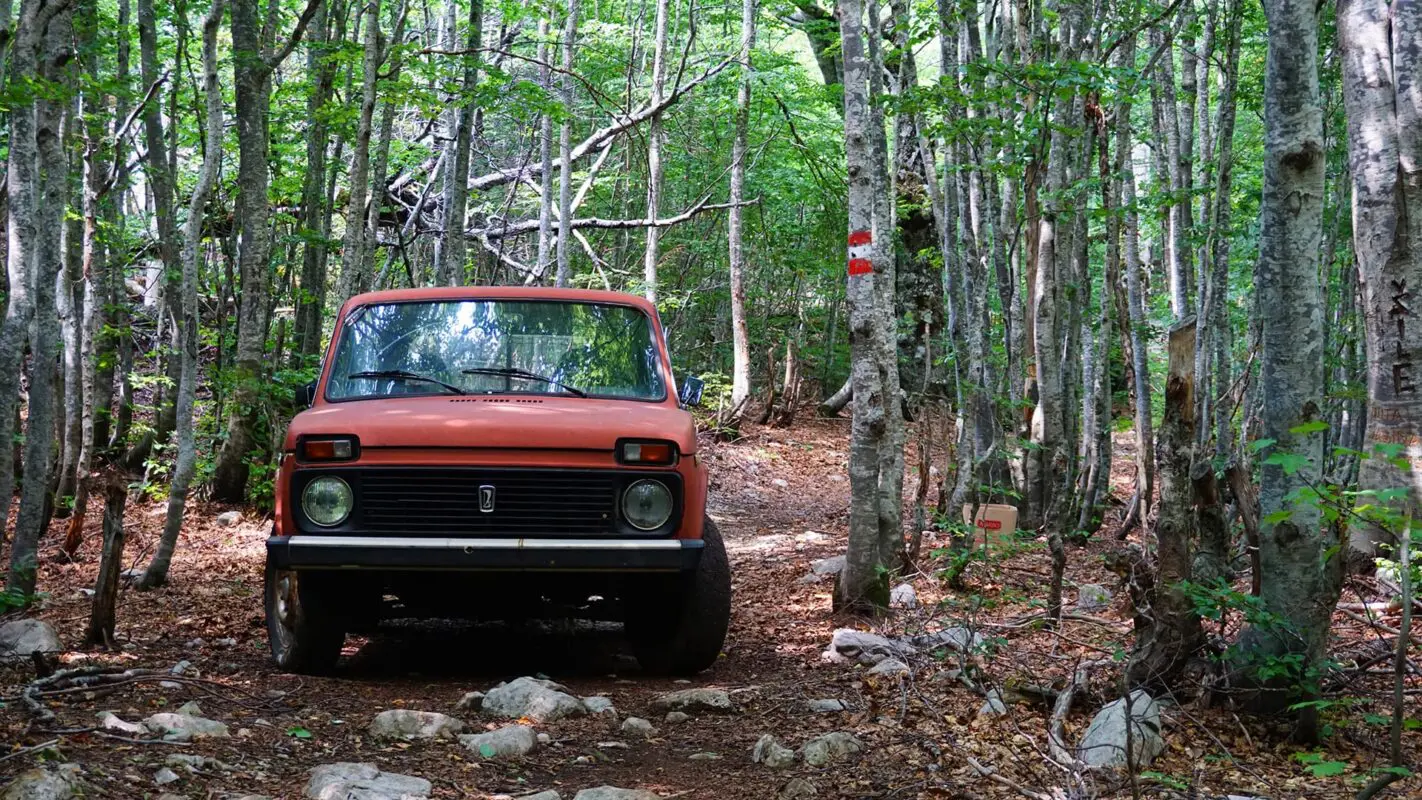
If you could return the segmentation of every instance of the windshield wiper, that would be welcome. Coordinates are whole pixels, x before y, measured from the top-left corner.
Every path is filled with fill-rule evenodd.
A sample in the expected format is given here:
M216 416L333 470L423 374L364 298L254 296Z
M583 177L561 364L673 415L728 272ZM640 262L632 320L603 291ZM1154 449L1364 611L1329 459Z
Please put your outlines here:
M406 381L421 382L437 385L453 393L461 395L469 394L466 390L434 378L403 370L379 370L352 373L346 376L347 379L390 379Z
M471 368L461 371L465 374L518 378L532 380L544 383L563 390L578 397L588 397L587 392L562 383L552 378L517 368Z

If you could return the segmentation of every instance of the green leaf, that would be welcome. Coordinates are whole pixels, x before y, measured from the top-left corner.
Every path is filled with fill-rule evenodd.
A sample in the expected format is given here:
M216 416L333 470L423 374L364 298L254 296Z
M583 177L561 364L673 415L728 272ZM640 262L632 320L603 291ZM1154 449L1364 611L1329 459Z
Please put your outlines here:
M1286 475L1293 475L1309 463L1308 457L1293 453L1276 452L1271 454L1263 463L1267 465L1276 465L1281 467Z
M1308 772L1317 777L1329 777L1343 774L1347 770L1348 766L1347 762L1333 761L1323 761L1306 767Z
M1289 429L1290 433L1302 436L1326 430L1330 427L1328 423L1318 420L1313 420L1293 427Z
M301 739L310 739L313 735L310 731L303 727L299 726L293 726L286 729L287 735Z
M1264 449L1269 447L1276 443L1276 439L1266 438L1262 438L1250 443L1249 447L1253 452L1257 453Z

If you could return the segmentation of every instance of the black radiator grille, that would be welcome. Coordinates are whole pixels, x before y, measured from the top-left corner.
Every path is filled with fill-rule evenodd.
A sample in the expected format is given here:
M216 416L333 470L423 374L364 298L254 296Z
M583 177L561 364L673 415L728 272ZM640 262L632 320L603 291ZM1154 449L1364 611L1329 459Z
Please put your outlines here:
M359 478L358 499L361 530L372 534L533 537L599 536L615 533L618 527L616 510L620 478L611 472L490 469L466 470L408 470L362 469ZM494 488L494 511L487 512L480 509L480 489L486 485Z

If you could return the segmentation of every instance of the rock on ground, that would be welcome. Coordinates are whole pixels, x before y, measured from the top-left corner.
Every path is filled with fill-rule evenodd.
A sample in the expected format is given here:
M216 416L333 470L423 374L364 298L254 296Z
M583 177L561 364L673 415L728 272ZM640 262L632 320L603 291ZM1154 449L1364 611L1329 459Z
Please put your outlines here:
M532 794L524 795L520 795L514 800L561 800L561 796L558 792L551 790L547 790Z
M847 628L842 628L834 631L829 645L820 658L830 663L845 664L858 663L868 665L876 664L888 658L896 658L903 654L903 648L899 643L879 635Z
M813 783L802 778L793 778L782 787L779 793L779 800L809 800L818 796L818 791Z
M918 608L919 603L916 591L912 584L906 583L902 583L892 588L890 594L890 606L895 608L910 609Z
M156 771L154 778L154 784L161 786L180 780L180 776L171 769L165 766Z
M1078 588L1076 610L1085 613L1094 613L1107 609L1113 598L1112 593L1103 586L1095 584L1081 584Z
M752 751L752 758L753 762L777 769L793 765L796 758L795 752L783 745L771 734L764 734L755 744Z
M588 713L595 715L606 715L614 718L617 716L617 712L611 699L602 696L582 697L582 702Z
M629 717L621 724L621 730L623 733L636 738L649 738L657 734L656 728L647 720L636 717Z
M650 791L620 788L608 786L580 790L575 796L573 800L660 800L658 795Z
M430 794L432 787L430 782L422 778L382 772L372 763L363 763L340 762L317 766L310 771L310 778L305 788L305 797L311 800L424 800Z
M1106 705L1093 717L1078 747L1079 756L1087 765L1105 767L1125 766L1126 762L1127 698L1120 698ZM1147 765L1166 748L1162 734L1159 704L1145 691L1137 690L1129 696L1130 707L1133 768Z
M134 736L146 734L147 730L143 724L137 723L131 723L123 720L110 711L102 711L97 714L100 727L105 730L112 730Z
M499 758L523 756L534 750L537 745L536 733L532 728L524 725L507 725L496 730L478 734L467 734L459 736L459 741L465 748L486 758Z
M177 713L167 712L154 714L145 719L142 724L149 731L170 742L187 742L195 739L212 738L226 738L230 735L227 727L224 723L199 716L196 704L185 704Z
M52 768L35 768L20 774L8 785L0 796L0 800L65 800L82 796L85 787L77 764L62 764Z
M671 711L666 714L665 718L665 722L669 724L679 724L689 720L690 716L684 712L678 711Z
M680 711L690 713L699 712L722 713L731 713L735 710L727 692L718 689L702 688L692 688L664 693L653 700L652 705L654 709L661 712Z
M867 674L872 675L905 675L911 672L910 668L904 663L898 659L890 658L880 662L870 669Z
M815 583L838 575L844 570L846 556L841 555L814 561L810 565L810 572L800 579L798 583L805 584Z
M980 707L977 713L978 717L996 717L1007 716L1008 710L1005 701L1001 693L998 689L991 689L987 694L985 701Z
M562 685L546 680L529 677L521 677L490 690L483 699L482 708L484 712L512 719L528 718L537 722L550 722L567 717L585 715L587 710L582 701L568 693Z
M860 752L863 748L862 742L849 733L840 731L824 734L805 743L800 752L806 764L816 767L822 767L845 756Z
M241 522L242 518L241 512L234 510L230 510L217 515L216 522L219 526L226 527L231 527L236 525Z
M901 646L906 646L911 649L927 651L942 649L965 653L970 653L980 650L983 644L981 635L965 627L950 627L933 633L909 638L900 642Z
M465 725L459 720L441 713L404 709L388 709L377 714L370 724L368 731L371 737L383 739L428 739L455 736L463 731Z
M472 691L464 694L456 704L455 710L460 711L477 711L481 709L483 700L485 696L484 692Z
M35 652L48 653L63 651L63 647L53 627L46 622L36 619L22 618L0 624L0 660L28 658Z
M833 698L810 699L807 704L809 711L817 713L833 713L846 711L848 708L847 704L842 700Z

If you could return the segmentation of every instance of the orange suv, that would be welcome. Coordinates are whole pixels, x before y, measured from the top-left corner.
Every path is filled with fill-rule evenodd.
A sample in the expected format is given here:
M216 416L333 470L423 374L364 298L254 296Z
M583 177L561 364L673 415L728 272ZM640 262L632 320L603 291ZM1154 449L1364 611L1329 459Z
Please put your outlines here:
M638 662L648 671L689 674L709 667L718 657L729 624L731 581L722 538L706 513L707 467L698 456L694 422L684 406L699 401L699 382L692 378L678 395L656 308L640 297L608 292L514 287L465 287L376 292L353 297L342 307L318 379L300 392L305 409L289 424L277 487L274 529L267 543L265 610L272 654L279 667L300 673L332 669L348 632L368 629L384 618L424 617L517 620L553 615L621 619Z

